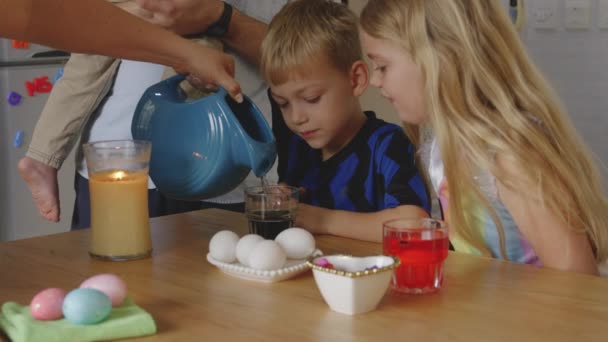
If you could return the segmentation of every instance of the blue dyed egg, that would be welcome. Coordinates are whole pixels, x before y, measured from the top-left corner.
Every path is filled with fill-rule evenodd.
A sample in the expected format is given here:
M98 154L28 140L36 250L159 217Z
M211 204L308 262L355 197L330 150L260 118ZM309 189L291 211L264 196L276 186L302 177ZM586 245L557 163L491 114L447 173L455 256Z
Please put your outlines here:
M98 290L89 288L79 288L68 293L63 302L63 314L65 318L72 323L82 325L95 324L100 322L107 318L111 311L112 307L110 298L102 292Z

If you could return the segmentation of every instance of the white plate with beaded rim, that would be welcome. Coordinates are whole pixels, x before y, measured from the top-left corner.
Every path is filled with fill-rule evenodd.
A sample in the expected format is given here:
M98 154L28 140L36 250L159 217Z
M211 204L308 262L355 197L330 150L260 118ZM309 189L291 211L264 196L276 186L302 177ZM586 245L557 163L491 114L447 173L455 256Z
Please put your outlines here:
M309 270L310 268L306 263L308 259L287 259L284 267L274 270L257 270L241 264L237 262L233 263L227 263L216 260L208 252L207 257L208 262L217 267L223 272L228 275L242 279L269 283L282 281L293 277ZM317 248L310 256L315 257L323 255L323 253Z

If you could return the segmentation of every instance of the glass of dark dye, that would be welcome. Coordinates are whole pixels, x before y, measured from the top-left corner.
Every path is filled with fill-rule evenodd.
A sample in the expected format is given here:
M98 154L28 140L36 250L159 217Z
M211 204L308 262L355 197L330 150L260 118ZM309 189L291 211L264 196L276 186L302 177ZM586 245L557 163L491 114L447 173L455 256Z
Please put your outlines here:
M245 191L245 213L248 219L249 225L249 232L255 234L259 235L267 239L274 239L279 233L288 228L293 227L297 210L299 199L299 190L294 187L282 185L249 186Z

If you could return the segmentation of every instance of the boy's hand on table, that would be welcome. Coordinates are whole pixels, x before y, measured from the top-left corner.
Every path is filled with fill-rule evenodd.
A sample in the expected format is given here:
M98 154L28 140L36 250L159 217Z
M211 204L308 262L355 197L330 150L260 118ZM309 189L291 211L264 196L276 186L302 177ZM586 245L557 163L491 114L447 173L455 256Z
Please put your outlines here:
M333 235L366 241L377 242L382 242L382 227L384 222L394 219L403 218L419 218L428 217L428 213L423 209L419 207L411 205L402 205L395 207L373 212L358 212L335 209L328 209L304 204L300 204L298 208L298 213L296 217L295 225L303 228L314 234L328 234Z
M299 196L299 200L302 201L307 192L306 188L302 187L300 187L298 188ZM287 193L291 192L290 187L287 183L282 182L277 184L280 186L286 187L285 188L285 192Z
M327 214L331 214L331 211L327 209L306 204L300 203L298 206L298 211L296 217L295 226L303 228L307 230L311 233L316 235L319 234L328 234L328 231L324 229L325 225L322 222L325 218Z

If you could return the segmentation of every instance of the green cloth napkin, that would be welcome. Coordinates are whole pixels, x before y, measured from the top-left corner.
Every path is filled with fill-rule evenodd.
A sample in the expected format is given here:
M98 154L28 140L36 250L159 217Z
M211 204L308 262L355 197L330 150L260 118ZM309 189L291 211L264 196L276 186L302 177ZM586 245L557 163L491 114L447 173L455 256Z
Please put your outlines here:
M22 306L14 302L7 302L3 304L0 316L0 328L15 342L81 342L110 340L141 336L155 334L156 326L152 316L134 303L131 299L127 299L122 306L113 308L107 319L97 324L89 325L80 325L74 324L64 319L52 321L37 321L31 317L29 306Z

